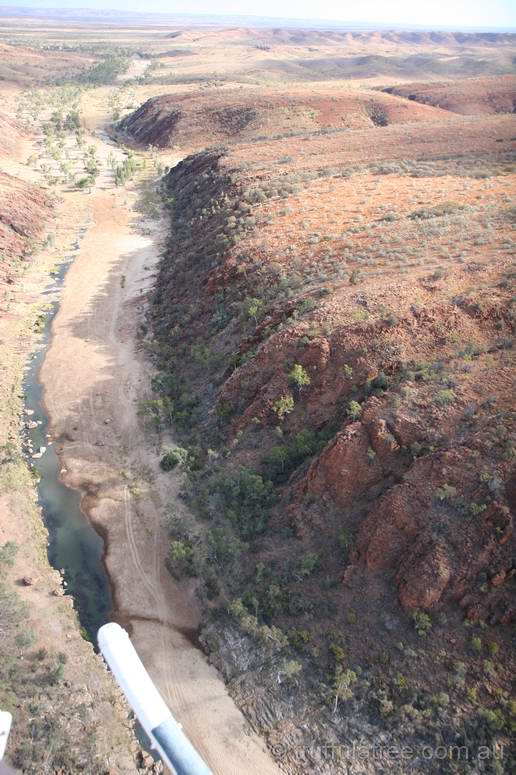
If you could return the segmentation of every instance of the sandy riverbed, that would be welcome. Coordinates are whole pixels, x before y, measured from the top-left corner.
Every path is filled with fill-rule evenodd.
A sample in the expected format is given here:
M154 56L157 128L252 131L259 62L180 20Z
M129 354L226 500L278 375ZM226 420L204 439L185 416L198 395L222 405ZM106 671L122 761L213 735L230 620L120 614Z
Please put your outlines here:
M168 541L163 523L166 509L175 503L170 474L164 475L158 467L157 436L144 431L138 412L139 401L149 394L149 365L138 348L136 333L144 314L145 298L159 254L157 236L144 236L138 228L134 208L136 192L101 186L89 196L92 225L82 241L81 249L65 280L60 309L53 326L53 337L41 373L52 429L63 465L65 482L86 492L82 506L107 539L106 566L113 584L117 617L131 628L134 644L172 710L215 773L264 775L279 772L261 740L249 731L244 718L227 693L223 681L191 640L198 623L198 609L192 585L175 583L163 566Z

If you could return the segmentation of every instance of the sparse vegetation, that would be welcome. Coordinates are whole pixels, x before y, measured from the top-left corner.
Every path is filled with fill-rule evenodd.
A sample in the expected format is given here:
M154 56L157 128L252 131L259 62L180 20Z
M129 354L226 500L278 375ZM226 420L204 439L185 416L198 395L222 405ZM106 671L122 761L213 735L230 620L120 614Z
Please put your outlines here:
M138 408L147 438L161 454L159 485L169 483L167 567L183 588L195 586L203 611L199 639L253 723L271 741L287 742L283 767L300 768L289 746L293 728L305 770L320 771L323 745L355 742L468 746L470 761L417 759L426 773L474 771L480 745L509 747L515 719L509 687L514 543L509 513L516 442L509 384L515 317L511 194L514 171L509 116L497 111L509 90L498 76L483 80L478 73L511 67L511 42L417 32L389 32L381 57L368 33L348 33L351 55L335 57L344 40L339 32L277 29L231 34L215 29L186 41L177 30L171 50L142 40L140 49L100 41L49 40L40 57L74 55L68 84L29 88L19 104L18 119L41 140L31 155L27 176L78 200L86 213L97 195L132 208L133 190L139 189L138 214L150 239L161 215L171 219L158 272L140 310L138 340L158 371ZM24 658L11 661L8 670L28 670L49 688L30 718L48 718L48 702L59 707L71 664L17 629L12 642ZM56 731L54 770L97 771L93 746L86 766L74 757L73 738ZM36 253L44 236L25 234L29 197L22 207L5 208L27 256ZM16 448L3 450L0 490L16 488L21 472ZM44 769L38 749L41 722L31 723L30 745L19 753L19 767ZM142 511L153 478L128 475L124 488ZM138 151L113 144L105 162L103 122L116 138L138 143ZM133 287L129 260L112 285L128 299ZM0 545L0 564L8 574L19 561L11 544ZM402 85L381 89L362 80L374 74ZM5 286L5 308L11 313L18 290ZM246 71L235 71L233 53L245 55ZM485 773L502 772L506 762L489 761ZM164 83L189 85L166 96ZM461 99L459 112L439 101ZM169 447L169 425L181 446ZM468 101L481 114L463 115ZM29 37L13 35L24 51ZM433 72L446 86L430 83Z
M283 420L285 416L291 413L294 409L294 399L292 395L287 393L279 397L277 401L274 403L273 408L279 420Z

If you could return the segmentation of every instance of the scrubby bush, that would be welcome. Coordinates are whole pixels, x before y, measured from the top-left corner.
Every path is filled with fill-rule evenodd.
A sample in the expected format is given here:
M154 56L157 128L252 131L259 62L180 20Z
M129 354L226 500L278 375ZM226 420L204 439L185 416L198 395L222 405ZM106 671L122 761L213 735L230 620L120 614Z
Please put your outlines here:
M270 509L275 501L275 494L273 484L251 469L245 467L241 467L236 471L224 474L218 474L209 485L209 492L216 496L222 508L225 519L236 527L243 538L250 538L257 535L265 530Z
M176 447L167 451L162 457L160 461L160 467L165 471L173 470L178 465L183 466L187 464L189 455L188 450L180 447Z
M245 300L244 305L244 311L246 316L254 321L256 326L264 311L264 300L254 297L252 297Z
M280 674L282 678L286 683L290 683L295 681L302 671L302 665L299 661L291 659L284 661L280 669Z
M3 564L11 566L14 564L15 557L18 550L18 545L12 541L8 541L0 547L0 564Z
M167 560L167 565L172 575L176 578L180 578L185 575L191 576L195 575L194 554L193 546L185 540L172 540L170 543L169 552Z
M285 416L293 411L294 407L294 400L292 394L284 394L274 403L273 407L274 411L281 421Z
M289 374L289 381L301 390L302 387L310 385L311 379L309 375L302 365L296 363Z
M420 637L425 637L430 631L432 627L432 621L429 615L422 611L417 610L412 613L412 618L415 630Z
M209 559L222 566L226 566L238 559L247 546L247 545L234 536L228 528L215 527L209 531L208 538L208 545Z
M348 701L353 697L353 685L357 680L358 677L355 671L348 669L344 669L341 665L337 665L335 672L334 683L334 712L337 711L339 700Z
M373 100L367 105L366 110L369 117L375 126L382 127L388 126L389 122L389 118L388 113L384 106L379 102Z
M478 636L473 636L471 639L471 648L474 654L480 654L482 650L482 641L480 637Z
M298 571L298 575L303 578L311 575L319 568L320 564L320 560L319 555L313 552L307 552L302 558L299 564Z
M277 445L272 447L263 459L264 468L268 478L277 483L285 482L291 474L302 462L322 449L325 443L325 434L317 434L307 428L295 434L285 445Z
M442 389L437 392L435 400L436 404L440 406L446 406L453 402L456 397L455 392L451 389Z
M347 415L353 420L357 420L360 418L362 411L362 407L357 401L353 400L349 402L347 410Z

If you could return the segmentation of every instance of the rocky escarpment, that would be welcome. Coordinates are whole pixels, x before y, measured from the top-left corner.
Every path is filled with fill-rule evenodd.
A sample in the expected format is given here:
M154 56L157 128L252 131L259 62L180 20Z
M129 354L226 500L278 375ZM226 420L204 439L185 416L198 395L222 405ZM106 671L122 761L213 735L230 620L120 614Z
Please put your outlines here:
M118 128L126 137L140 144L165 148L177 145L184 149L197 150L210 146L248 141L253 142L281 135L286 137L311 132L322 133L337 133L350 129L447 119L446 113L429 105L423 105L374 90L348 91L338 94L323 88L318 92L308 91L288 96L277 90L241 89L237 90L225 90L211 96L209 103L198 93L161 95L149 99L119 123Z
M5 173L0 173L0 281L9 283L13 282L13 278L19 263L27 259L35 249L43 234L52 209L52 197L37 186L32 185Z
M465 115L505 113L516 113L516 77L512 75L498 76L479 78L469 78L451 82L410 83L386 88L384 92L397 95L422 104L429 105Z
M265 731L272 746L281 742L294 772L300 747L318 772L338 772L320 754L323 741L350 745L360 739L422 744L427 739L468 744L475 752L485 741L506 740L512 721L503 693L510 661L510 626L514 619L514 435L512 341L514 319L509 291L511 271L503 254L481 264L482 240L478 244L474 269L461 260L440 271L361 276L352 251L362 251L368 229L347 228L342 246L331 253L323 238L320 172L295 183L279 170L239 167L231 155L219 150L187 157L163 181L171 211L172 231L156 285L153 313L154 351L161 370L154 383L159 395L150 410L154 422L172 422L188 447L173 458L190 471L186 495L199 518L191 524L171 518L171 572L199 575L207 617L203 641L255 725ZM457 216L451 206L403 211L398 181L396 207L378 220L387 244L406 228L411 240L424 239L426 219L447 218L446 231L468 234L479 212ZM347 207L362 173L370 185L370 173L350 170L336 172L330 199ZM296 212L306 219L308 208L322 220L316 235L292 248L298 232L289 228ZM490 208L490 227L505 230L510 214L502 204L495 221ZM435 250L443 224L432 231ZM433 760L420 768L442 772ZM360 771L343 753L342 765ZM466 693L465 674L476 692Z
M4 154L7 155L13 153L22 134L21 128L15 120L8 116L0 112L0 154Z

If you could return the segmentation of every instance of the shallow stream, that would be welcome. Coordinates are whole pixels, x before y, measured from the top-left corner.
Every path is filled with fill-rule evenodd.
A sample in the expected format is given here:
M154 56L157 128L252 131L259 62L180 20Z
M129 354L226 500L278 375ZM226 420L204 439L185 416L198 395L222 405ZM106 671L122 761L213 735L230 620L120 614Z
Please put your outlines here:
M38 349L32 357L23 385L25 400L24 426L22 432L28 463L39 475L38 496L45 524L49 534L48 557L51 565L62 573L65 593L73 596L74 604L84 633L95 645L97 629L108 620L112 605L112 600L109 581L103 562L104 542L80 509L81 493L63 484L60 475L61 465L54 445L49 439L49 420L43 400L43 390L39 378L40 369L50 342L52 324L59 307L59 295L68 269L73 260L74 254L63 261L52 274L52 282L44 293L48 296L49 306L41 320L41 338ZM74 251L78 250L87 227L81 230Z

